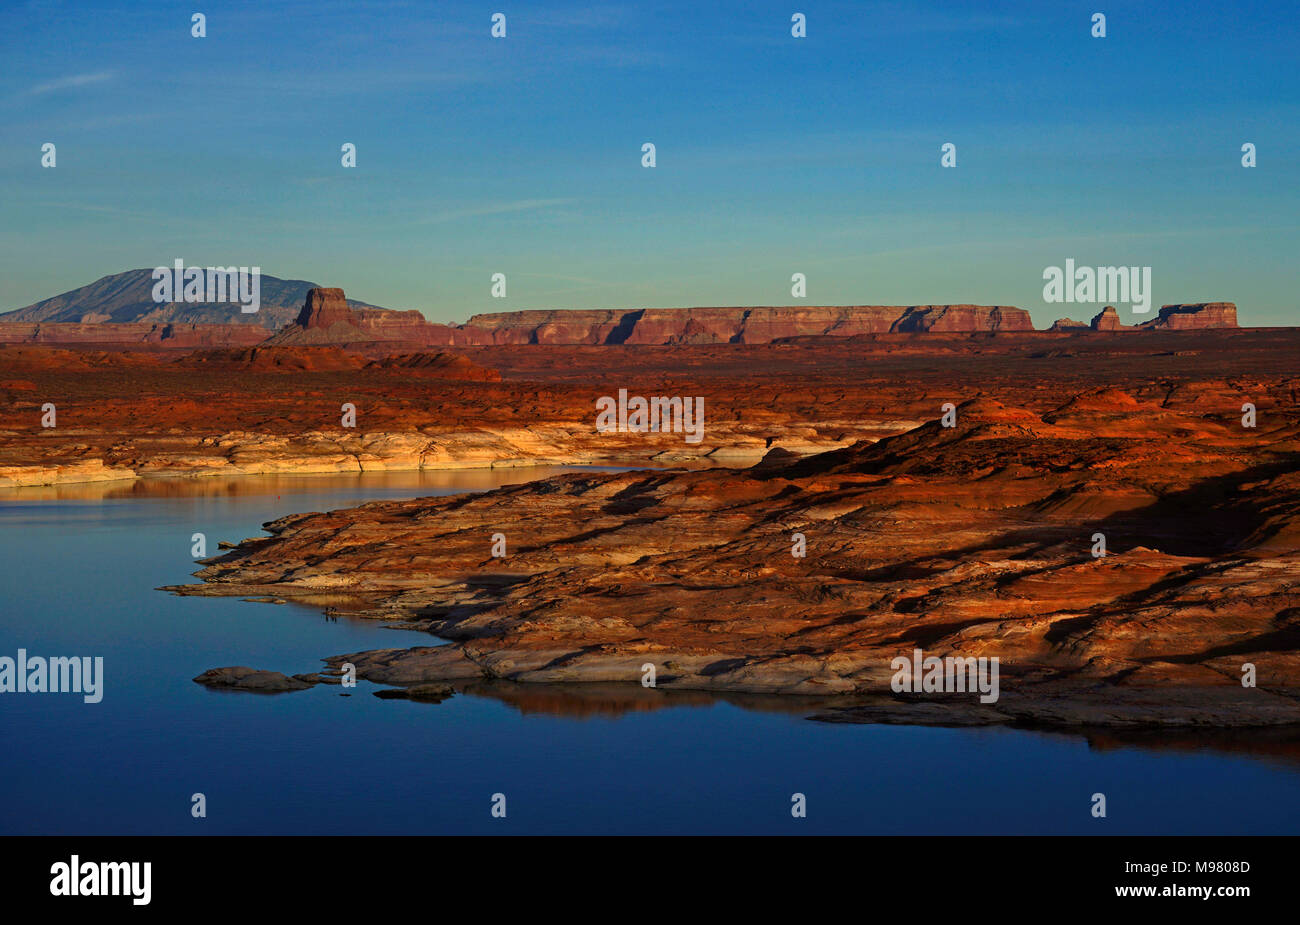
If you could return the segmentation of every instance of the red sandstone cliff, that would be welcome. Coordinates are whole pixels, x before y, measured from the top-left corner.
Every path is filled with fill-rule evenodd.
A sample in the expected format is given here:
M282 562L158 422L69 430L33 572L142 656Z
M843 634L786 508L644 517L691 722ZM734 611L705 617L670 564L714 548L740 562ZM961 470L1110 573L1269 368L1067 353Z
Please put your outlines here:
M1133 330L1189 330L1238 328L1236 303L1226 302L1206 303L1181 303L1166 305L1159 310L1158 317L1138 324L1132 328L1123 325L1115 309L1109 305L1093 318L1090 325L1093 330L1104 331Z
M264 328L252 325L107 323L58 324L0 323L0 343L84 344L189 348L237 348L262 343L266 346L348 346L370 352L388 345L419 347L517 345L608 345L764 344L788 338L900 334L1030 333L1035 330L1028 312L1015 307L970 305L728 307L622 310L531 310L475 315L464 325L431 323L419 311L393 311L349 303L341 288L310 288L295 321L263 341ZM1165 305L1157 318L1137 326L1143 330L1183 330L1237 327L1234 303L1219 302ZM1126 330L1114 308L1108 306L1090 322L1093 331ZM1073 330L1059 321L1052 330Z
M1115 331L1125 329L1116 310L1113 306L1105 306L1103 310L1091 319L1090 326L1093 331Z
M559 343L652 345L726 343L767 343L788 337L926 332L1034 331L1031 318L1023 309L1003 306L949 305L941 306L826 306L734 307L636 310L632 311L523 311L473 316L465 326L454 330L459 343Z
M759 344L789 337L928 332L1034 331L1029 313L1015 307L963 305L895 307L890 306L710 308L620 310L529 310L473 316L466 325L445 325L428 322L419 313L349 308L341 289L311 289L297 320L266 341L270 345L368 344L391 341L433 346L609 344L654 345L734 343Z
M266 338L266 328L250 324L126 323L38 323L9 322L0 324L0 344L39 344L150 347L179 349L245 347L259 343Z
M1143 328L1150 329L1185 330L1213 328L1238 328L1236 304L1229 302L1212 302L1210 303L1190 303L1170 304L1161 307L1158 317L1138 325Z
M309 289L297 319L266 340L266 346L361 345L384 342L444 345L452 343L449 326L430 323L417 311L393 311L381 309L352 308L348 304L341 288L321 288Z

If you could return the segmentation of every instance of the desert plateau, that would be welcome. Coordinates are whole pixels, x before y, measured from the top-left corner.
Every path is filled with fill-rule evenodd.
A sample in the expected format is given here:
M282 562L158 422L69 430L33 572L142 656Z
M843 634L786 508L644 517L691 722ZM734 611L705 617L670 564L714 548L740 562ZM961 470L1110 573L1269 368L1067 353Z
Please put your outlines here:
M328 656L326 670L289 676L269 666L212 669L195 679L214 688L288 692L354 675L421 695L482 683L638 685L651 667L659 690L808 697L818 718L843 722L1098 727L1264 727L1300 723L1299 601L1297 329L1239 327L1231 302L1165 306L1145 325L1119 326L1114 309L1038 332L1019 308L981 305L510 313L442 327L348 300L340 289L308 288L298 315L274 332L242 324L169 346L120 329L118 342L21 338L0 322L3 409L0 481L11 488L264 475L577 465L623 470L569 474L466 496L413 498L282 517L201 566L198 584L166 586L174 594L290 599L435 635L441 643ZM995 657L1000 666L1000 698L921 689L897 691L895 660ZM703 418L698 440L670 427L597 427L601 398L628 406L634 395L690 397ZM39 426L47 402L55 408L57 428ZM224 330L262 333L256 344L229 337Z
M503 837L566 836L565 850L510 867L511 897L521 910L575 878L595 909L635 909L647 900L596 837L672 849L701 871L727 838L741 869L841 880L863 874L807 862L806 837L868 838L868 880L918 914L1112 905L1249 914L1242 900L1290 895L1284 837L1300 834L1300 345L1295 272L1300 202L1300 18L1285 4L1147 0L1096 7L1011 0L773 6L749 3L228 3L204 6L74 0L0 4L6 52L0 91L3 270L0 280L0 834L25 838L0 887L18 912L153 907L177 916L375 915L402 859L447 868L464 895L501 895ZM346 889L317 887L323 869Z

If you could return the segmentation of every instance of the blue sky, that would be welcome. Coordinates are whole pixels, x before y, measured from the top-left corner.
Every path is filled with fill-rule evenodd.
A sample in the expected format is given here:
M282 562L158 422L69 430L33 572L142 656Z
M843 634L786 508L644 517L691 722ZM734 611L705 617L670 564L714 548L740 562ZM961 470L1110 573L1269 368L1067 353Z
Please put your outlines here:
M1243 324L1298 325L1300 194L1300 11L1294 3L1121 2L695 3L592 4L256 2L5 4L0 15L0 309L15 308L121 270L169 263L259 265L268 274L342 286L352 297L446 321L480 312L522 309L791 304L790 274L808 274L808 304L1010 303L1030 310L1041 327L1066 314L1085 320L1097 307L1043 303L1043 268L1062 264L1152 266L1154 302L1237 300ZM507 273L508 299L490 298L492 273ZM207 14L207 38L190 37L191 12ZM490 38L491 13L507 14L507 38ZM808 38L790 37L790 15L806 13ZM57 168L40 168L41 144L57 144ZM1107 14L1107 38L1090 37L1092 12ZM957 168L938 166L943 143L957 145ZM342 143L357 144L357 168L340 166ZM657 167L641 168L641 143L657 145ZM1242 143L1257 145L1258 167L1241 167Z

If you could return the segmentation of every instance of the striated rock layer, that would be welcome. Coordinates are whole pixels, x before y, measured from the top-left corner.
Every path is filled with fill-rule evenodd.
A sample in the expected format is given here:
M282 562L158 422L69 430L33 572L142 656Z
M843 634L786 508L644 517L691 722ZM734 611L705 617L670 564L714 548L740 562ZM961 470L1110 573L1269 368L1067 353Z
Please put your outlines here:
M1090 320L1090 328L1095 331L1113 331L1125 329L1115 308L1111 306L1107 306Z
M266 329L249 324L121 323L21 323L0 323L0 344L40 344L81 347L114 347L171 349L219 348L251 346L266 339Z
M530 345L667 345L762 344L809 337L851 337L868 335L1028 333L1035 332L1029 313L1016 307L967 305L893 307L881 306L714 308L618 310L534 310L474 315L464 326L427 323L419 313L349 308L340 289L313 289L296 322L277 333L268 343L362 345L388 341L437 346ZM1232 302L1166 306L1158 318L1141 327L1177 330L1236 327L1236 311ZM1092 321L1092 330L1119 330L1123 327L1114 308L1108 307Z
M766 344L800 338L929 335L1034 334L1029 313L1010 306L951 305L935 306L809 306L607 310L535 310L475 315L464 325L431 323L418 311L392 311L349 300L340 288L308 287L298 313L264 342L269 346L336 346L369 352L401 345L409 349L438 346L591 345L674 346L720 344ZM216 348L250 346L261 341L266 327L278 327L285 307L275 303L261 312L257 323L159 323L155 319L175 317L238 320L226 308L207 306L197 313L145 311L131 285L108 278L102 281L112 298L104 311L92 307L109 296L82 297L79 291L0 317L0 343L36 343L154 348ZM1190 330L1236 328L1236 306L1230 302L1165 305L1157 318L1136 327L1145 330ZM1122 325L1114 308L1108 307L1091 321L1093 331L1133 330ZM269 279L276 298L282 299L310 284ZM1049 333L1073 332L1083 325L1065 319L1053 325ZM154 318L155 324L123 320L130 318ZM85 290L99 293L104 286L95 284Z
M801 336L944 332L1021 332L1034 330L1028 313L1015 307L962 305L905 307L792 307L653 309L629 311L593 310L536 310L476 315L464 326L428 323L419 313L348 308L342 289L312 289L297 320L267 341L277 345L324 344L364 344L379 341L398 341L427 345L666 345L732 343L767 343L785 338Z
M1293 402L1255 430L1241 427L1234 408L1184 398L1158 400L1107 387L1085 390L1041 412L982 397L961 402L953 428L934 420L895 436L798 459L777 451L749 470L636 472L563 476L474 496L375 502L348 510L288 516L266 525L271 537L246 541L196 574L206 583L172 590L203 594L261 594L349 602L349 610L429 629L452 644L349 654L328 659L380 684L419 685L499 679L523 683L640 681L650 663L662 689L764 692L842 698L832 718L877 721L1251 726L1300 723L1300 419ZM1000 698L983 704L975 694L900 695L891 690L892 660L919 650L930 656L1000 659ZM507 556L490 553L497 533L506 536Z
M998 306L952 305L942 306L887 307L879 306L649 309L629 311L524 311L473 316L461 331L471 337L483 336L478 332L490 332L490 344L552 343L656 345L688 343L767 343L784 338L803 336L935 332L1034 331L1029 314L1018 308Z
M1238 326L1236 304L1229 302L1214 302L1212 303L1176 304L1162 306L1156 319L1142 323L1139 327L1154 329L1187 330L1225 328L1234 328Z
M419 312L350 307L342 289L316 287L308 291L303 306L294 322L288 325L266 340L268 346L343 345L363 344L376 341L389 341L419 344L450 344L452 339L445 332L447 326L431 324Z
M0 487L173 476L232 477L251 474L523 466L540 464L751 465L775 448L799 456L902 432L938 414L942 403L984 395L1045 415L1064 397L1108 381L1144 402L1238 417L1248 401L1267 422L1295 403L1294 358L1300 350L1300 329L1195 331L1154 330L1127 337L1103 333L820 337L767 344L505 346L411 351L408 345L374 342L363 353L325 346L201 350L179 357L164 352L73 350L41 346L0 346ZM700 443L687 443L681 433L600 433L595 429L596 401L626 388L631 395L692 396L705 399L704 432ZM349 401L357 408L356 428L341 427L341 405ZM42 427L44 404L57 405L58 427Z

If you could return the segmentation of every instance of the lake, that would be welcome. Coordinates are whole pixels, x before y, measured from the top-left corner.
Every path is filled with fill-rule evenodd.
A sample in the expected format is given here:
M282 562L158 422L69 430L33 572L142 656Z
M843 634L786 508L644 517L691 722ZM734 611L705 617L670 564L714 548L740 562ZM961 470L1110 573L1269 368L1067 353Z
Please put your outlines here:
M4 760L0 767L0 832L8 834L478 834L505 833L1200 834L1293 833L1300 818L1300 733L1071 735L1000 728L960 729L817 723L797 700L672 694L632 686L575 690L515 685L434 704L378 699L364 680L349 692L329 685L277 696L210 691L190 680L208 668L235 664L295 673L318 670L321 657L364 649L433 643L428 634L387 628L375 621L325 617L315 608L165 594L155 588L192 580L191 534L202 531L214 556L217 542L259 535L261 523L289 513L338 508L369 500L476 491L568 470L556 468L109 483L0 491L0 655L103 656L105 696L95 705L74 694L0 694ZM1106 793L1108 818L1092 819L1090 796ZM206 795L207 818L190 816L193 793ZM807 818L790 816L793 793L806 795ZM493 794L505 794L506 819L491 816Z

